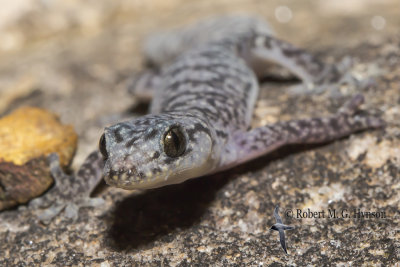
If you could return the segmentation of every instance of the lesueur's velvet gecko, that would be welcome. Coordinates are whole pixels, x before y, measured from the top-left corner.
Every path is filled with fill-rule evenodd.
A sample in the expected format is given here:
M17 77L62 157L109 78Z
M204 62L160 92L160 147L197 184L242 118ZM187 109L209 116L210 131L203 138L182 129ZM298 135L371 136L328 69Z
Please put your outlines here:
M81 181L72 185L77 179L65 179L56 186L65 188L57 190L65 195L64 199L83 198L88 197L90 190L103 175L109 185L126 189L148 189L182 182L188 179L218 172L249 161L285 145L319 143L330 141L364 129L381 127L384 123L381 119L366 115L356 115L357 108L363 101L363 95L356 94L332 116L279 122L254 129L249 128L259 88L259 79L272 61L288 69L302 80L306 88L317 88L340 82L346 75L333 65L324 64L305 51L273 37L267 24L259 18L246 16L226 16L207 20L186 28L162 33L149 38L145 47L145 54L149 61L161 71L150 72L136 83L133 91L151 93L153 98L149 115L116 124L106 128L100 139L99 146L100 153L96 152L90 156L79 172ZM53 155L52 166L57 181L62 175ZM53 208L53 213L49 208L41 218L48 219L61 210ZM76 216L76 212L69 204L70 217Z

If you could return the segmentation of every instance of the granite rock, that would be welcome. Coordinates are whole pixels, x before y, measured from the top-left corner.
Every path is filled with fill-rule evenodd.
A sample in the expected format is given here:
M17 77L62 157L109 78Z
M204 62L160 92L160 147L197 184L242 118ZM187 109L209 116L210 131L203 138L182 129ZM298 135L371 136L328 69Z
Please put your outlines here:
M269 19L279 36L320 55L322 59L333 62L349 57L353 60L352 73L360 79L371 77L375 81L360 89L367 99L362 109L383 117L387 123L386 129L362 132L325 145L287 147L267 156L225 172L175 185L140 193L108 188L95 193L106 201L102 207L80 209L78 220L74 221L59 216L46 226L39 223L31 210L25 207L0 213L0 266L54 265L95 266L284 266L326 265L393 265L400 261L400 59L399 16L395 12L398 3L394 0L383 2L339 1L342 5L327 1L268 1L268 5L263 1L131 1L102 2L92 1L81 8L77 0L60 6L53 1L41 1L52 6L34 8L20 20L16 19L6 30L25 38L18 45L2 52L0 60L0 110L2 114L28 104L47 108L60 114L63 121L76 127L79 137L79 149L72 168L76 170L87 154L95 148L103 127L127 116L141 116L143 108L124 91L125 80L141 70L140 43L146 35L158 28L180 25L211 14L241 12L256 13ZM255 126L287 119L329 114L338 108L352 92L340 87L342 97L331 98L329 94L305 96L290 94L289 88L293 81L264 81L253 121ZM276 204L280 205L282 220L296 229L286 232L288 255L283 254L277 233L268 229L275 223L273 211ZM292 16L288 23L282 23L282 13ZM83 23L87 16L93 22ZM53 22L56 16L63 22Z

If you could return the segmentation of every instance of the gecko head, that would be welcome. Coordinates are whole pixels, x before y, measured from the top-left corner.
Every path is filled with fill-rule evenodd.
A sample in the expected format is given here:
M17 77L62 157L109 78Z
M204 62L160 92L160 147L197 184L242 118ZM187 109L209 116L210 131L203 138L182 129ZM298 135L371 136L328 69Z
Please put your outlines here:
M104 133L100 139L99 148L105 161L104 174L105 180L109 185L126 189L149 189L182 182L188 179L206 174L212 167L213 134L205 121L188 114L167 113L169 114L150 115L126 122L116 124L105 129Z

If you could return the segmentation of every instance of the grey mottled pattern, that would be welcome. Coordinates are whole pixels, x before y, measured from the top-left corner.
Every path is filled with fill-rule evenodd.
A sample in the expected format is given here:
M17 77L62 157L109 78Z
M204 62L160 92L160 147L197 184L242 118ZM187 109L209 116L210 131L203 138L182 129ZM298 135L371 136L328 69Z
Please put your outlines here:
M38 219L44 223L48 223L58 214L63 211L65 211L65 217L73 219L77 219L79 208L81 207L102 205L105 201L100 198L90 198L90 194L98 183L98 177L101 177L101 173L104 163L99 152L95 151L89 155L76 175L66 175L61 168L57 154L49 154L48 159L51 173L55 180L55 185L41 197L35 199L29 203L30 208L33 208L37 214Z
M156 115L150 115L134 120L122 123L106 128L104 134L106 142L105 147L107 155L105 166L105 179L108 184L124 188L130 189L133 185L137 188L146 188L155 187L171 183L171 180L178 182L185 180L187 176L199 176L203 174L204 169L214 168L215 160L209 156L213 153L216 134L206 118L186 112L168 112ZM167 131L174 127L178 127L183 130L187 144L184 154L179 157L168 157L162 149L163 145L163 137Z
M172 64L163 72L163 78L162 85L155 93L151 109L151 113L161 113L173 111L187 111L190 106L190 112L206 118L213 126L220 138L227 139L221 132L234 131L239 129L244 130L249 125L253 111L253 107L256 99L258 88L258 83L253 71L249 69L245 62L234 53L223 45L210 45L203 48L193 50L187 53Z
M324 64L305 51L269 35L269 29L264 22L256 18L247 18L239 17L236 22L245 26L232 29L234 17L230 17L225 24L220 20L206 21L179 31L168 32L150 40L150 47L146 53L152 56L151 60L162 67L153 88L154 98L151 107L151 115L125 122L106 128L99 145L105 160L104 176L107 184L127 189L144 189L182 182L188 179L216 172L253 159L286 144L326 142L365 129L383 126L383 122L379 119L362 115L354 115L357 108L363 100L362 96L356 96L351 100L334 116L323 118L315 118L284 122L248 130L258 90L257 76L262 73L271 61L286 67L295 74L306 84L312 86L321 86L339 81L342 75L335 66ZM174 142L177 147L184 144L184 153L178 156L167 156L165 138L172 129L178 129L183 139L175 137ZM201 29L212 29L202 34ZM172 41L173 46L164 40Z
M362 95L356 95L341 108L338 113L330 117L303 119L284 122L280 122L251 130L244 134L240 133L235 137L236 143L240 146L238 157L242 159L238 162L243 162L247 161L248 157L254 158L273 150L281 146L289 144L299 144L318 143L330 141L350 134L354 132L368 128L377 128L383 126L384 122L378 118L361 115L354 115L358 107L364 100Z

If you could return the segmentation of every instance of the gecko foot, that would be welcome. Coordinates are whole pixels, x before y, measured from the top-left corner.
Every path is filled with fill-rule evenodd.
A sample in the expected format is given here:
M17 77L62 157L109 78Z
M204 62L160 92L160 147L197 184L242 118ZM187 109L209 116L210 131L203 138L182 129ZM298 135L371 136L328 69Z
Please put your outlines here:
M346 117L349 123L349 120L353 120L354 127L360 128L380 128L385 126L386 124L384 120L378 117L373 116L366 114L358 114L359 108L364 102L364 96L361 94L356 94L339 109L337 113L337 117Z
M308 84L302 84L291 86L289 89L289 93L293 95L320 95L328 92L330 98L339 98L345 95L354 91L354 88L362 88L370 86L374 81L371 77L364 80L358 80L355 76L351 74L351 68L353 65L353 60L349 57L345 57L338 64L334 65L326 65L324 70L321 76L312 83ZM346 93L344 93L342 88L344 85L346 89Z
M77 175L69 175L65 174L60 165L58 154L53 153L48 156L48 162L50 167L50 171L55 181L55 183L51 189L42 196L33 200L29 204L29 208L33 210L38 218L42 223L47 224L51 222L51 220L63 211L66 218L76 220L78 217L78 212L81 207L87 207L98 206L104 204L104 200L101 198L90 198L90 192L86 192L85 188L91 188L92 185L88 186L86 184L92 181L82 179Z

